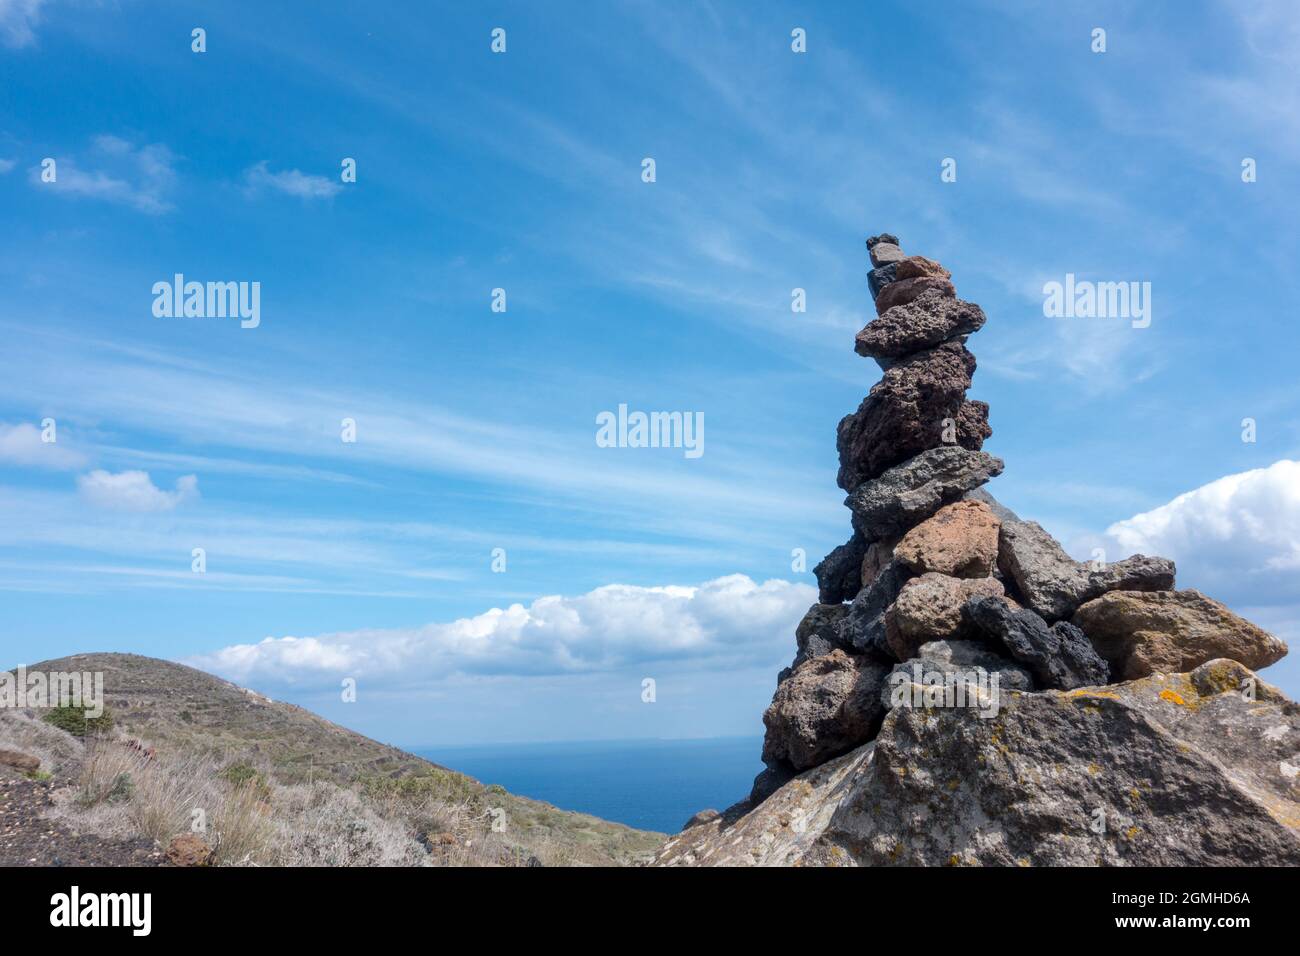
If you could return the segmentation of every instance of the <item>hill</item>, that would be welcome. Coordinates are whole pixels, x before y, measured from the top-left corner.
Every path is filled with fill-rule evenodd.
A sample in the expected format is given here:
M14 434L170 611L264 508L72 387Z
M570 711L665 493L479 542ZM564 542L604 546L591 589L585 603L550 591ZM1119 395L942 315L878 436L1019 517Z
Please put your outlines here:
M0 748L37 755L42 769L25 776L47 789L48 816L78 833L100 830L105 838L128 841L151 837L161 848L186 831L193 811L217 804L226 817L226 835L205 835L208 843L226 842L217 862L365 865L378 864L628 865L649 858L664 837L512 794L337 725L295 705L274 700L191 667L139 655L92 652L28 665L28 672L95 672L104 674L104 696L113 729L80 738L51 726L42 710L0 712ZM256 844L236 858L231 844L235 830L250 827L257 833L235 842ZM247 819L233 825L240 804L248 804Z

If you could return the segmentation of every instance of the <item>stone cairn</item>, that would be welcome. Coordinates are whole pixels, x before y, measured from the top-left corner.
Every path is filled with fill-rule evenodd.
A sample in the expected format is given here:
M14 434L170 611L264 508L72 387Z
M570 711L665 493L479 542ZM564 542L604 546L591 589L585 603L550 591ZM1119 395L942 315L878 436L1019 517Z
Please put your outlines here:
M1286 645L1195 590L1175 591L1173 561L1136 555L1117 562L1075 562L1038 523L1022 521L982 488L1005 464L980 448L990 434L987 404L965 398L977 363L965 343L987 321L981 307L957 298L949 271L931 259L904 254L896 237L884 234L866 240L873 267L868 277L878 316L856 335L855 352L876 361L884 374L856 410L838 425L839 483L852 514L853 536L815 567L820 597L796 629L796 658L778 677L778 688L765 715L764 770L756 779L749 802L754 807L794 776L874 739L892 704L891 677L899 667L928 684L955 673L997 675L1000 693L1073 688L1137 679L1155 672L1185 672L1214 659L1229 658L1257 670L1284 656Z

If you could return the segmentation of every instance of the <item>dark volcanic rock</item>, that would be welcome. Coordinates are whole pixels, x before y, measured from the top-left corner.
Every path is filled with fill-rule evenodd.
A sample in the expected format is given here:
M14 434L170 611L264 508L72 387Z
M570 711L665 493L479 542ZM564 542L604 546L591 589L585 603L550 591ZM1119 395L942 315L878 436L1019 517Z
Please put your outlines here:
M765 769L758 774L754 779L748 800L751 806L757 806L782 787L797 774L787 763L778 761L765 762Z
M889 264L873 269L868 273L868 285L874 301L882 288L896 280L896 263Z
M886 614L910 576L905 566L897 560L891 560L868 587L864 588L849 606L848 612L838 625L838 639L841 644L875 656L883 660L896 659L887 642Z
M899 536L935 513L943 506L960 498L1002 472L1003 462L990 454L952 446L945 446L924 451L907 461L888 470L877 478L857 485L844 503L853 511L853 525L866 540L873 541Z
M877 729L884 712L879 693L888 667L880 662L835 650L831 654L811 659L802 664L788 680L780 685L763 719L767 729L763 752L764 762L787 762L797 770L804 770L848 751L870 739Z
M923 685L929 675L972 675L972 671L982 671L991 677L996 675L998 693L1014 691L1029 692L1035 688L1032 674L1022 666L992 651L982 641L960 640L933 640L923 645L905 662L894 666L886 678L882 693L882 704L888 709L893 707L897 701L892 693L901 681Z
M975 358L961 343L951 342L908 356L889 368L854 413L843 417L837 429L837 441L840 463L838 484L847 491L923 451L945 445L944 437L956 437L955 445L977 452L990 431L987 426L987 406L964 399L976 366ZM950 426L956 435L944 435Z
M1045 687L1067 690L1080 687L1105 685L1109 680L1111 671L1081 630L1065 621L1050 627L1039 615L1028 609L1012 610L1005 601L994 597L977 597L966 604L962 612L969 622L992 645L1004 647L1011 657L1026 666L1034 675L1039 684Z
M913 278L897 280L884 287L876 298L877 315L882 315L890 308L911 302L927 290L937 290L946 296L955 297L955 289L951 281L937 276L922 276Z
M1034 522L1004 521L1001 527L999 546L999 566L1004 574L1013 580L1027 605L1049 621L1070 617L1079 606L1109 591L1164 591L1174 588L1175 564L1168 559L1137 555L1096 568L1089 563L1075 562L1041 526Z
M938 290L930 289L905 305L895 306L866 325L856 336L855 350L860 356L876 358L886 367L896 364L896 360L908 354L936 346L950 339L978 331L986 323L986 316L978 305L941 294Z
M868 543L856 532L846 544L836 547L814 568L819 590L819 601L824 604L836 604L853 599L861 588L861 567Z
M778 684L785 681L792 673L808 659L825 655L837 648L848 649L848 645L843 643L839 633L840 624L847 614L850 606L842 603L830 604L818 603L811 607L798 626L796 632L797 652L792 664L778 673Z
M891 234L884 233L876 236L866 238L866 246L869 251L875 247L879 243L887 243L895 245L900 245L899 238Z

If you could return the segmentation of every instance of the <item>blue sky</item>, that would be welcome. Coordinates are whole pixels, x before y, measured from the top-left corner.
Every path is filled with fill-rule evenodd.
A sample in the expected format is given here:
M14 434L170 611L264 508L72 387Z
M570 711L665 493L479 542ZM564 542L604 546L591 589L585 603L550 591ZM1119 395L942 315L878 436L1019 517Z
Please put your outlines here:
M851 343L871 314L864 237L885 230L952 269L959 294L986 309L973 395L992 404L990 449L1008 464L990 490L1086 558L1092 547L1165 553L1179 561L1181 586L1199 587L1294 643L1300 634L1300 389L1295 376L1300 33L1288 3L655 4L314 4L309 17L270 5L0 0L0 655L13 663L90 650L129 651L194 662L397 744L753 733L813 592L811 574L791 571L791 549L806 548L810 566L850 531L835 479L834 427L879 376ZM1065 277L1151 283L1153 322L1044 318L1042 284ZM261 323L154 317L152 286L178 273L195 280L260 282ZM706 451L596 447L595 417L619 406L704 413ZM1297 694L1300 665L1286 660L1265 675ZM339 702L339 680L357 678L357 703ZM56 419L58 442L39 441L42 419ZM191 52L192 28L207 30L207 53ZM191 572L192 548L207 550L207 573ZM356 159L357 182L340 182L342 158ZM794 287L807 289L807 313L790 311ZM57 160L57 182L40 182L43 158ZM794 27L807 30L807 53L790 50ZM1093 28L1106 29L1107 52L1091 52ZM643 678L657 681L656 703L641 702ZM356 443L339 439L345 417L357 421ZM489 50L495 27L506 30L506 53ZM943 159L956 159L957 181L940 181ZM492 289L506 289L507 311L491 311ZM1242 159L1255 159L1258 181L1242 182ZM1241 441L1245 417L1257 420L1257 442ZM641 181L643 158L656 160L656 182Z

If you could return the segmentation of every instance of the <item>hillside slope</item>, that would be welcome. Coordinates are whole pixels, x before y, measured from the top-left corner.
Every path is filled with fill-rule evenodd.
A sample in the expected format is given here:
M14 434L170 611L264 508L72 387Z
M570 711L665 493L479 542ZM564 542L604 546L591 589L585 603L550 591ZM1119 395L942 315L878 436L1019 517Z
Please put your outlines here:
M414 840L428 848L439 843L493 844L500 859L622 866L649 858L664 837L515 795L338 726L298 706L273 700L192 667L132 654L92 652L28 665L28 671L101 672L116 745L133 738L156 749L158 763L170 765L203 762L212 767L257 774L288 792L330 786L393 818L395 805L413 809L401 817ZM460 820L459 836L418 822L431 813L435 818ZM74 786L79 772L75 761L52 785ZM0 746L4 746L5 728L0 725ZM480 853L470 862L484 862Z

